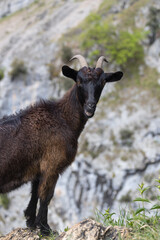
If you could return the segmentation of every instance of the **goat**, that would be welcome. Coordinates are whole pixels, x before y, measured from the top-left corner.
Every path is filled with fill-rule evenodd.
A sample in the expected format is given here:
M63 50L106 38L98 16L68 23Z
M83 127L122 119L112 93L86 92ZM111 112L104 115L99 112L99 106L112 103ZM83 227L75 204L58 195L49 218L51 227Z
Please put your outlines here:
M24 212L26 219L26 223L29 228L39 227L42 235L48 235L51 230L48 224L47 219L48 206L50 201L53 196L55 187L59 176L74 160L77 150L77 141L88 119L94 115L97 103L100 97L103 88L106 82L112 82L120 80L124 74L120 71L113 73L105 73L102 69L103 61L107 61L102 55L98 60L95 68L89 68L84 57L80 55L76 55L70 60L78 59L81 65L81 69L77 71L65 65L62 68L63 75L72 79L76 82L71 89L59 101L40 101L14 115L2 118L0 121L0 193L5 193L15 189L30 181L32 182L31 198L27 208ZM37 201L40 201L39 211L36 216Z

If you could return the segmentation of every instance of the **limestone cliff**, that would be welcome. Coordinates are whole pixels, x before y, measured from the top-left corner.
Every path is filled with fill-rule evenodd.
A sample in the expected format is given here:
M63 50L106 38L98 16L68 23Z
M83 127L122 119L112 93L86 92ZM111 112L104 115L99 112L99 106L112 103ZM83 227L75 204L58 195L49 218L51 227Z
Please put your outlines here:
M91 11L96 11L100 5L101 19L107 17L112 20L112 24L119 29L119 25L122 20L138 29L143 29L150 32L150 37L146 37L141 43L144 50L144 63L139 66L134 81L130 76L126 77L124 68L124 77L121 82L115 84L120 87L115 88L115 85L109 84L105 87L102 98L98 105L94 118L89 121L79 141L79 152L74 163L60 178L56 188L55 195L49 206L49 223L53 229L63 229L87 217L94 216L96 208L102 211L109 207L114 211L118 212L119 206L124 207L129 206L135 196L138 184L143 181L146 185L151 185L154 179L158 177L160 168L160 103L157 94L160 85L160 48L159 27L156 34L147 26L151 7L155 9L158 23L160 6L158 0L134 0L98 1L86 0L82 1L66 0L57 1L45 0L39 0L25 7L29 3L34 1L1 1L0 6L0 49L0 69L4 69L4 77L0 82L0 116L14 112L41 98L60 98L65 91L64 85L68 80L62 79L61 67L64 63L61 57L61 46L67 42L67 34L72 30L78 40L71 36L73 54L78 54L81 49L78 41L82 40L79 35L84 28L79 25ZM26 227L23 212L29 200L30 192L29 184L9 194L10 204L8 211L0 205L0 231L4 234L18 227ZM22 74L12 82L10 73L15 59L22 60L27 70L27 75ZM55 78L51 80L48 68L49 64L55 65ZM9 13L6 3L10 3L11 9L22 9L7 17L3 16ZM104 67L107 72L109 68L118 69L111 63ZM151 190L150 195L154 198L156 193ZM126 30L131 31L127 24ZM130 88L130 81L134 82ZM148 85L148 78L151 79Z

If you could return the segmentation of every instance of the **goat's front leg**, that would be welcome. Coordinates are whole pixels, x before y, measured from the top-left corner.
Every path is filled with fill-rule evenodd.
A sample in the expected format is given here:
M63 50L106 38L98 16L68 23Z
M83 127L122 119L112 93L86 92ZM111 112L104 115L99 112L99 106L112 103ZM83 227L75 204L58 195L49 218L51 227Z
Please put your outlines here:
M29 203L28 206L24 212L26 219L26 221L27 227L31 228L35 228L36 211L38 199L38 190L39 184L39 180L38 178L32 182L32 185L31 198Z
M51 177L47 176L43 176L40 182L39 189L38 188L38 193L40 200L40 205L37 217L35 223L38 228L39 226L42 235L48 235L52 232L50 227L49 227L47 219L48 211L48 206L52 197L53 197L55 187L58 179L58 175L55 175Z

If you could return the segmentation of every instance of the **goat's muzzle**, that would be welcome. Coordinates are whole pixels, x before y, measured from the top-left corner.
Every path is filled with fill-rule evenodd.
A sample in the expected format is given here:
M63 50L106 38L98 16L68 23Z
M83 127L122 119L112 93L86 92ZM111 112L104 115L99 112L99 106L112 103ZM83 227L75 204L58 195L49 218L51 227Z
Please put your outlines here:
M94 103L88 103L84 105L84 113L87 118L89 118L93 117L95 112L96 106L96 104Z

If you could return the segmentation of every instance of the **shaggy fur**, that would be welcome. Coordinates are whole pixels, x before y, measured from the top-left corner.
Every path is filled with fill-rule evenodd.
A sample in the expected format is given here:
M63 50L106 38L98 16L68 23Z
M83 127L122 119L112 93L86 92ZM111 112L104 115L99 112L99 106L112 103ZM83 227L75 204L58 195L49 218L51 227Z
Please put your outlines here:
M0 193L5 193L15 189L30 181L32 182L32 189L30 203L25 211L25 215L27 222L27 226L33 228L38 226L41 230L41 233L46 235L50 233L50 228L47 222L48 205L54 193L54 190L59 176L74 160L77 150L77 144L78 138L83 129L88 118L93 115L102 90L104 86L105 76L102 69L97 70L88 68L84 68L79 71L76 71L66 66L62 68L64 75L74 79L76 83L64 96L60 101L41 101L14 115L6 116L0 120ZM36 217L36 211L38 199L40 200L40 208ZM119 80L123 76L119 73L118 78L116 74L115 81Z

